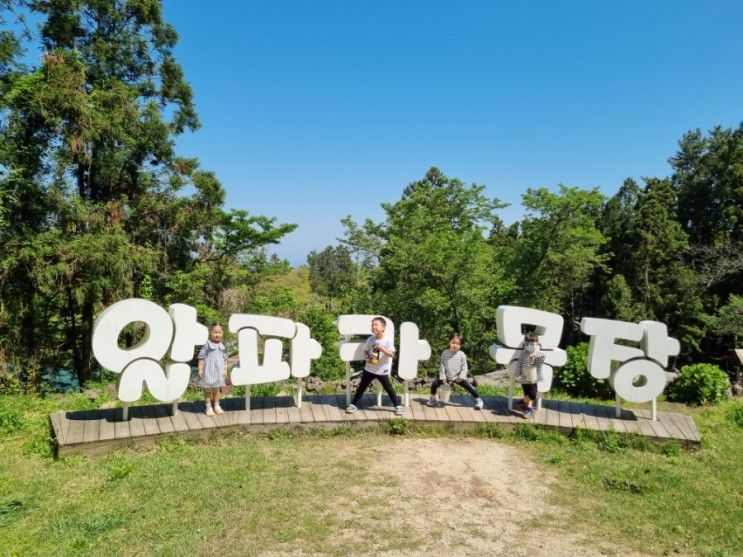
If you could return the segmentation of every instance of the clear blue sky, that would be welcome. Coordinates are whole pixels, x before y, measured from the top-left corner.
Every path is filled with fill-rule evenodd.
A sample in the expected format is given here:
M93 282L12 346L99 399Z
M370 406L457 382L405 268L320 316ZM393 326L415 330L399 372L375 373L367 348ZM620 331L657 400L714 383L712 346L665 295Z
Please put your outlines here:
M295 264L305 263L306 253L335 243L342 230L339 220L349 213L357 220L383 218L379 203L399 200L403 187L435 165L448 175L488 186L488 193L513 205L500 213L507 223L522 218L521 195L528 187L597 186L611 196L626 177L669 176L668 157L674 154L682 134L694 128L735 127L743 120L743 2L660 1L614 2L597 0L582 2L290 1L165 0L165 17L181 34L176 54L193 89L202 129L178 139L179 153L200 158L203 167L216 172L227 192L227 206L300 224L273 252Z

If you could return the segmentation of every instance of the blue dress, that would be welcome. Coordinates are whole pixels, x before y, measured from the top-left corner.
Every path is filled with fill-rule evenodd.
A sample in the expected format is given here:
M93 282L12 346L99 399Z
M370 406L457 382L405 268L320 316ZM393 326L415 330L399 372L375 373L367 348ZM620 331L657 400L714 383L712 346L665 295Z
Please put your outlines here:
M196 385L204 389L216 389L225 386L224 375L224 365L228 355L225 345L221 342L217 343L208 340L201 349L197 357L198 360L204 360L204 377L202 378L197 376Z

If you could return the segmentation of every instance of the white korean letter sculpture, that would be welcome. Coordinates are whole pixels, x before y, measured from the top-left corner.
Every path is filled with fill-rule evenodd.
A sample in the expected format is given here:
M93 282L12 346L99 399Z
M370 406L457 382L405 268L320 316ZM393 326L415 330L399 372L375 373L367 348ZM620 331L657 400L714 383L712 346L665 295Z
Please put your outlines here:
M207 328L196 321L196 309L183 304L172 304L167 312L155 303L142 299L126 299L112 305L99 315L94 325L92 344L93 354L102 367L121 374L118 383L118 398L124 402L124 420L128 419L128 404L141 398L144 383L155 398L164 402L173 402L173 413L176 409L176 402L187 388L191 371L188 362L192 359L194 346L206 342L208 335ZM120 334L125 327L134 322L143 322L147 327L140 343L128 349L120 348L118 343ZM163 371L160 362L170 347L170 360Z
M667 383L664 368L668 366L668 357L677 355L681 351L678 340L668 337L666 325L660 322L643 321L638 324L595 318L583 318L581 322L581 330L590 337L588 360L588 370L592 376L599 378L609 378L616 395L616 417L621 417L620 398L633 402L643 402L652 401L652 419L656 420L656 397L661 394ZM617 339L640 343L640 348L615 344ZM623 363L612 374L611 369L611 361ZM642 376L642 382L637 381Z
M231 370L231 378L233 385L246 385L246 409L250 409L250 385L273 382L288 379L290 375L299 378L308 376L310 372L311 360L319 358L322 353L322 346L315 340L310 337L310 329L305 325L288 319L270 316L246 314L235 314L230 317L228 325L231 332L238 333L239 364ZM282 360L282 338L291 340L291 364ZM263 364L258 363L258 334L277 338L269 338L264 341ZM297 398L297 405L301 407L301 389Z
M553 368L564 366L567 361L567 353L558 347L563 327L563 318L558 314L524 307L503 305L498 307L496 313L497 332L500 344L492 344L489 350L491 358L501 365L509 366L509 392L508 409L512 409L515 367L520 357L524 336L522 332L522 325L534 325L545 358L542 368L543 380L537 383L539 393L544 393L550 391L553 375ZM541 409L541 395L537 401L537 410Z

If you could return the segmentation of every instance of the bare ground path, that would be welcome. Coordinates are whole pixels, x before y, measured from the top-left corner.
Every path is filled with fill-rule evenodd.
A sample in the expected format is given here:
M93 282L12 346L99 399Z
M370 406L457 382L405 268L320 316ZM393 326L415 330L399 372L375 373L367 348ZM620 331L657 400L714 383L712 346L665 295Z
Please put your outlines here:
M356 446L360 441L354 439L344 451L329 458L329 466L337 459L357 459L360 451L363 455L357 473L345 479L347 485L343 492L331 494L336 521L330 540L319 554L340 555L507 555L512 556L639 555L607 544L595 532L575 532L575 527L559 528L560 517L568 518L567 512L546 503L550 490L561 488L555 478L544 473L518 448L488 440L471 438L389 439L364 447ZM279 547L266 555L308 555L302 547Z

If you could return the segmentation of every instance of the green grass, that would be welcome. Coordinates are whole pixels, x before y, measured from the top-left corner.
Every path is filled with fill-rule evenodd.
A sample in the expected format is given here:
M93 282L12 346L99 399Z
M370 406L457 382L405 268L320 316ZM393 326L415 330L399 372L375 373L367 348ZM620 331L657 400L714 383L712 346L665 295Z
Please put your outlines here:
M228 554L287 550L300 544L305 551L345 555L357 549L353 536L338 539L332 535L340 529L361 528L342 512L343 491L372 456L374 447L389 443L389 435L413 437L459 436L451 428L423 426L398 418L369 431L346 427L299 433L280 430L264 434L230 431L197 438L171 437L148 449L129 448L96 458L71 456L53 459L49 441L48 416L51 411L93 408L115 403L104 388L99 399L91 401L80 395L53 395L46 398L18 395L0 397L0 547L9 555L210 554L215 545ZM510 431L496 424L483 424L469 434L496 442L513 444L532 456L539 466L558 477L550 498L565 510L554 522L563 530L591 534L622 548L658 554L736 555L742 546L743 500L740 487L743 470L743 401L729 401L713 407L691 408L664 404L661 408L692 413L704 440L699 450L685 450L676 444L656 445L643 437L581 431L570 437L527 424ZM403 552L417 547L401 542L400 524L380 524L382 544L377 551ZM363 508L377 509L389 503L371 498L363 501Z

